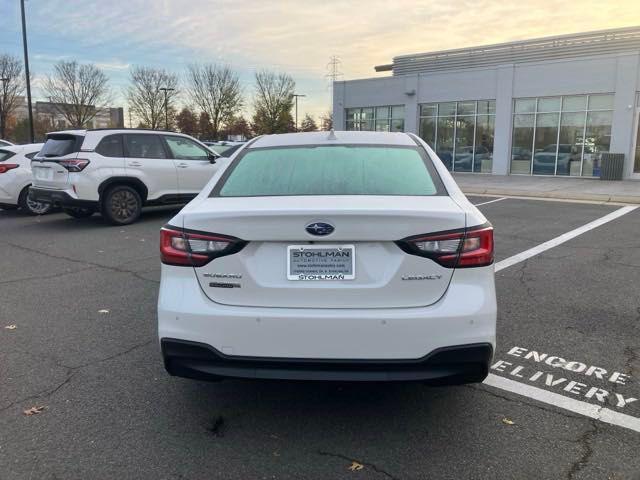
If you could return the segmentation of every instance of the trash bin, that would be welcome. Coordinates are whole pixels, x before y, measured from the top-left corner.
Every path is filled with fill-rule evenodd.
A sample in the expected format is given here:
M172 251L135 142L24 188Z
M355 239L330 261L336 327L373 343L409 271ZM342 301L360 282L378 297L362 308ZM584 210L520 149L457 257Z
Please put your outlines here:
M620 153L602 153L601 158L601 165L600 180L622 180L624 164L624 154Z

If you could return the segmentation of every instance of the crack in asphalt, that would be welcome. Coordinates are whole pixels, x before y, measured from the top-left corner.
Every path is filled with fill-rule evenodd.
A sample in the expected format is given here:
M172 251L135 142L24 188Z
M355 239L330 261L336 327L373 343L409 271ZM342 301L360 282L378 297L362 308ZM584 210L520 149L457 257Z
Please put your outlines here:
M574 415L561 410L557 410L533 403L531 403L506 396L482 386L473 384L462 385L463 388L468 388L490 394L491 396L505 400L509 402L518 404L522 406L526 406L572 419L584 420L586 418L581 415Z
M567 475L567 479L571 480L582 470L588 465L594 452L594 450L591 443L594 437L599 434L599 429L598 420L591 419L590 423L591 427L581 434L576 441L576 443L580 444L583 450L579 458L571 465Z
M345 460L349 462L357 462L362 465L367 466L371 468L375 471L393 480L401 480L395 476L383 469L372 463L361 460L348 456L342 454L329 452L325 451L316 451L318 455L331 457L338 458Z
M156 341L155 338L135 345L127 349L112 355L85 363L74 367L70 367L65 365L54 362L56 366L67 370L65 374L66 376L64 380L52 388L45 389L41 391L14 401L7 405L0 408L0 412L3 412L16 405L31 399L40 398L46 398L53 395L72 380L77 373L84 368L102 363L128 354L136 349L141 348Z
M80 260L61 255L57 255L31 248L5 241L2 242L17 249L31 253L35 253L54 259L67 261L72 263L85 266L86 268L73 272L65 272L47 277L41 277L41 276L4 282L0 282L0 284L5 283L10 283L16 281L23 281L33 279L50 278L54 278L58 276L89 270L92 268L100 268L119 273L130 274L141 280L159 284L158 280L149 279L141 276L142 272L138 272L123 268L119 265L115 266L110 266L84 260ZM147 259L154 257L145 257Z

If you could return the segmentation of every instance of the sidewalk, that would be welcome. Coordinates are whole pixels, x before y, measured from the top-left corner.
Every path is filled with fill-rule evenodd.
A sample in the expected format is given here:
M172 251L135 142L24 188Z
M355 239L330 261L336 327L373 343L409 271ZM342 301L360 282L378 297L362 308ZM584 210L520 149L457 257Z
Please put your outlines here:
M640 204L640 181L627 180L621 181L604 181L597 179L548 177L509 175L500 176L496 175L466 173L455 173L454 178L465 194L489 194L501 196L517 196L547 198L611 202L631 204Z

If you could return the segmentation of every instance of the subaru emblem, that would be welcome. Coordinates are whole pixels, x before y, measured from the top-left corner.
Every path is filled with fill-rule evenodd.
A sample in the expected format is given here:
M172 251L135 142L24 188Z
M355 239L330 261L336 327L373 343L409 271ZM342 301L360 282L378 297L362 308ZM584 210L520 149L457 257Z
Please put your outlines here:
M309 234L317 236L325 236L330 234L336 229L331 224L320 222L315 222L307 225L305 229Z

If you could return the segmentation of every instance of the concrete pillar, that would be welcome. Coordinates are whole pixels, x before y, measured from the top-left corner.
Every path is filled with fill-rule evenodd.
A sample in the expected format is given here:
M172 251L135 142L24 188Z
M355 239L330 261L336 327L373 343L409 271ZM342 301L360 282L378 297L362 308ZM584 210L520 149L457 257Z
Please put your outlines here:
M333 83L333 126L334 130L346 130L344 101L345 97L345 89L346 85L344 81L337 81Z
M418 134L418 116L419 118L418 109L418 75L410 75L405 77L405 88L404 92L405 96L405 132L409 132Z
M514 65L498 66L497 72L496 107L494 145L492 173L495 175L508 175L511 156L510 149L512 122L513 88L514 74Z
M638 75L640 59L639 54L620 54L617 58L616 72L614 73L616 81L615 85L614 106L612 125L610 153L624 153L625 159L624 177L629 177L633 170L633 159L631 152L634 139L635 101L636 91L638 87Z

